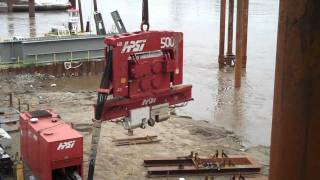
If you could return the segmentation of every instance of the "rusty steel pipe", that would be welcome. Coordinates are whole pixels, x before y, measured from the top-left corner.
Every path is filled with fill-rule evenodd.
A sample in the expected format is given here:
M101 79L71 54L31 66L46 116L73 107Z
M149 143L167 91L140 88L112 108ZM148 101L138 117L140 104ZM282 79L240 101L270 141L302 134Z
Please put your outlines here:
M229 0L229 8L228 25L228 43L227 52L227 56L230 56L234 55L233 52L233 38L234 22L234 0Z
M242 24L243 18L243 5L245 2L243 1L249 1L247 0L238 0L237 3L237 19L236 38L236 52L235 71L235 88L240 88L241 86L242 67L243 48L243 22Z
M223 68L224 66L224 62L225 62L224 58L225 36L225 29L226 11L226 0L221 0L220 9L220 35L219 52L218 62L219 64L219 68Z
M244 10L243 15L243 52L242 67L245 68L246 68L247 62L247 48L248 32L248 25L249 9L249 0L245 0L243 6L244 6L243 9Z
M280 0L280 4L277 53L275 81L274 100L272 128L270 177L270 180L312 180L319 179L320 161L320 113L319 109L320 105L320 65L319 61L320 57L320 20L320 0Z
M35 0L28 0L29 12L29 17L35 17Z

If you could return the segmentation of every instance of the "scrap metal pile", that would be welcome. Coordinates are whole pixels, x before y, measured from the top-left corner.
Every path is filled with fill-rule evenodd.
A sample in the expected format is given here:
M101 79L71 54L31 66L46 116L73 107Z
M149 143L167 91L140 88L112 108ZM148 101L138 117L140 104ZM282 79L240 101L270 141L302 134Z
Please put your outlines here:
M147 167L147 177L158 177L179 176L183 175L190 176L200 175L219 176L223 175L250 174L255 174L260 172L261 167L251 158L247 156L232 155L228 156L227 154L222 151L220 157L218 151L213 155L208 156L210 157L201 157L196 153L192 152L189 156L180 157L168 159L154 159L144 160L144 166Z

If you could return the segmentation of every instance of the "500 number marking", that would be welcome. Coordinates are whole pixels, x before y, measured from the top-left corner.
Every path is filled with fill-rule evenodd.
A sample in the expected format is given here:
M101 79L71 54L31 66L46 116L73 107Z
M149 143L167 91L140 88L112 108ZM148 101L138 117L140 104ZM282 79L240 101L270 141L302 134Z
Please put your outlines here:
M171 48L175 46L175 43L173 39L169 37L165 37L161 38L161 48Z

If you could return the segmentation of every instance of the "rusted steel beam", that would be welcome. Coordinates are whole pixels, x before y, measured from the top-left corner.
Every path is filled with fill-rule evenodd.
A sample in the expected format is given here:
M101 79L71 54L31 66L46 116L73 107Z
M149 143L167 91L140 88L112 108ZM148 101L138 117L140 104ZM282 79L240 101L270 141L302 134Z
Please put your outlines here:
M217 176L221 175L246 174L255 174L260 172L261 167L251 158L247 156L229 156L225 155L221 157L217 154L215 156L207 157L201 157L196 153L191 153L191 155L187 156L169 159L154 159L144 160L144 166L147 167L149 177L173 176L184 175L212 175Z
M131 138L117 139L112 140L112 142L119 142L128 141L141 140L150 139L154 139L158 137L159 136L147 136L143 137Z
M282 180L286 179L295 180L312 180L319 179L320 161L320 109L320 67L319 63L320 55L320 1L318 0L280 0L280 4L277 53L275 81L273 116L272 129L271 152L270 180Z
M229 8L228 25L228 43L227 52L227 56L230 56L234 55L233 52L233 38L234 22L234 0L229 0Z
M29 12L29 17L35 17L35 0L28 0Z
M190 158L178 158L174 159L156 159L144 160L144 167L155 167L170 166L174 166L185 165L189 166L194 165L193 160Z
M153 167L170 166L187 165L194 165L197 163L194 158L188 157L179 157L181 158L163 159L152 159L144 160L144 166L147 167ZM200 157L198 158L199 162L206 162L213 161L221 163L225 160L228 164L229 161L233 163L232 164L233 166L240 165L253 165L257 166L257 164L254 160L247 156L246 156L230 155L232 156L224 157L209 158L207 157Z
M242 67L243 49L243 9L245 2L243 1L249 1L247 0L238 0L237 3L237 21L236 40L236 52L235 71L235 87L240 89L241 85Z
M116 139L112 141L116 146L124 146L129 145L146 144L159 142L162 140L158 139L158 136L146 136L144 137L132 138L120 139Z
M256 174L260 172L260 168L256 167L240 167L220 168L222 169L214 168L198 169L192 166L176 167L168 166L170 167L155 167L149 168L147 175L149 177L159 177L180 176L202 176L206 175L215 176L221 176L239 174L243 174L241 175L248 174Z
M219 64L219 68L223 68L225 63L224 57L225 43L225 30L226 12L226 0L221 0L220 9L220 35L219 52L218 62Z
M249 9L249 0L244 0L243 5L244 6L243 9L244 10L243 15L243 45L242 43L243 47L243 50L242 65L243 68L246 68L247 62L247 50L248 34L248 25Z
M147 144L156 143L162 141L158 139L152 139L150 140L141 140L129 141L115 142L114 144L117 146L127 146L132 145Z
M225 64L230 66L234 66L235 56L233 52L233 45L234 21L234 0L229 0L229 8L228 25L228 42L227 53L225 57Z

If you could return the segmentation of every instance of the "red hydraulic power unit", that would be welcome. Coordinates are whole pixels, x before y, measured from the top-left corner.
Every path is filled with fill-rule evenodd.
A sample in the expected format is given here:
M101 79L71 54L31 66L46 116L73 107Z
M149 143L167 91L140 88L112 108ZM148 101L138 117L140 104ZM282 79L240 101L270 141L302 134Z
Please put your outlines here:
M104 103L101 119L108 120L124 117L126 129L131 129L139 127L145 128L146 121L151 127L156 122L168 119L169 115L169 106L187 102L192 100L191 93L192 85L182 85L183 81L183 33L170 31L143 31L134 33L120 34L105 38L106 50L106 65L112 67L106 68L107 73L104 74L111 83L104 83L102 79L102 87L97 92L102 93L111 94L113 98L108 98Z
M38 180L53 180L76 179L83 179L83 138L81 134L72 128L61 119L59 115L47 110L37 110L39 111L28 112L20 114L21 144L21 153L23 161L28 165Z

